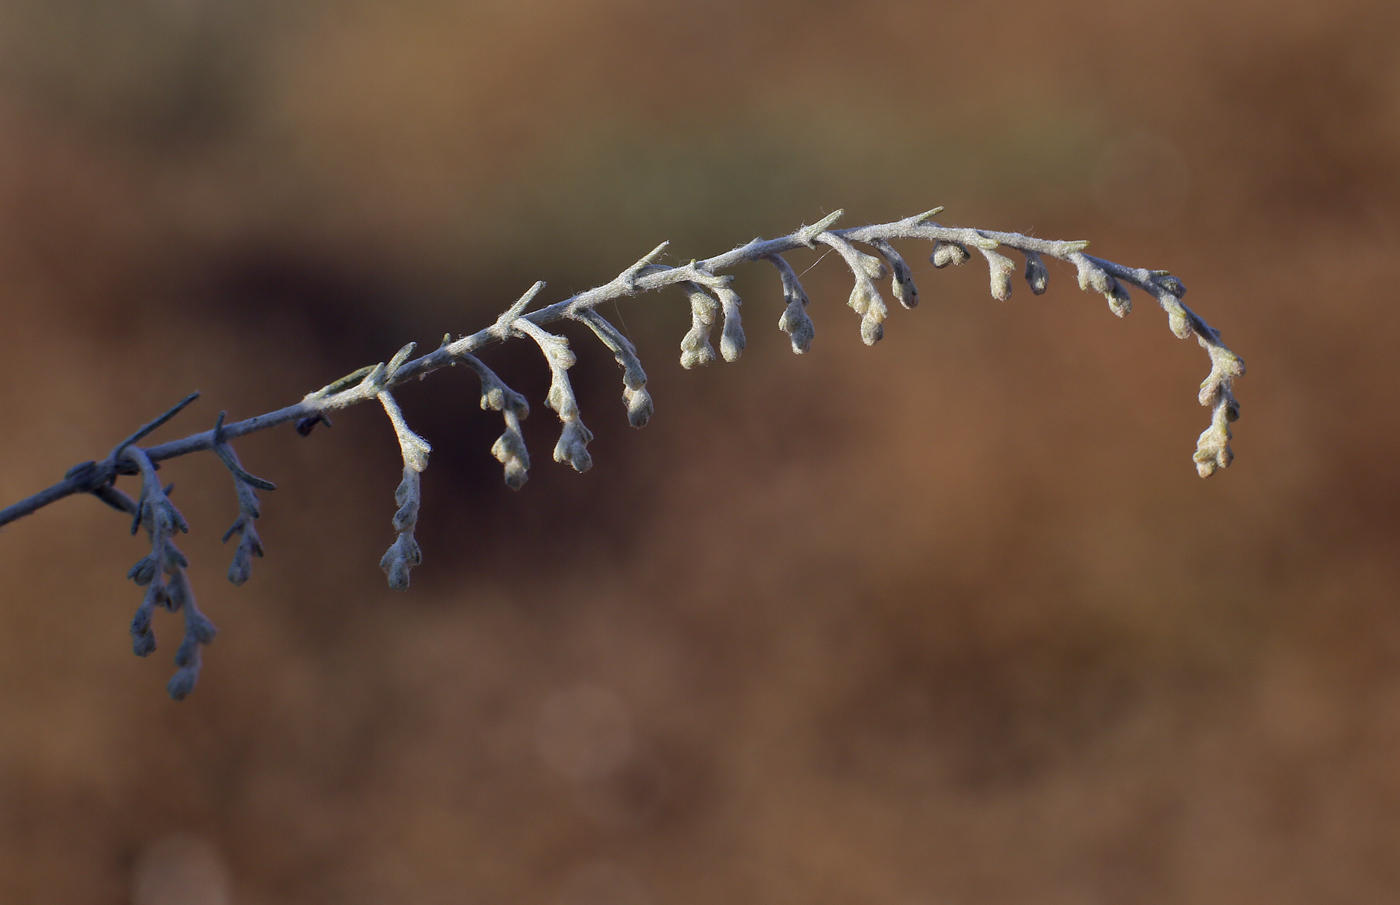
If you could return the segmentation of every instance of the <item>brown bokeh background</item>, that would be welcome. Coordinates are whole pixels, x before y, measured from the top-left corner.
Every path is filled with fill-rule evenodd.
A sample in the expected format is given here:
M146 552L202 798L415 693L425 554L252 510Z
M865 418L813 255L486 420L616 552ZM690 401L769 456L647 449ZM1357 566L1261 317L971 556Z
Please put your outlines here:
M28 496L197 387L206 394L161 439L274 408L404 344L477 329L537 278L551 301L607 279L663 238L682 262L845 209L851 225L947 205L941 222L1093 240L1096 254L1181 275L1193 305L1246 360L1233 469L1201 482L1189 457L1209 415L1193 399L1209 363L1146 299L1122 322L1057 267L1047 296L990 301L981 265L939 272L919 262L920 309L894 312L877 349L861 346L840 263L829 258L806 274L818 335L811 355L788 353L772 268L739 272L750 345L741 362L686 373L674 362L688 318L680 295L637 298L609 311L640 347L659 411L644 432L626 427L612 357L581 335L574 371L597 465L581 477L548 460L557 427L541 404L545 369L522 343L487 356L531 400L532 481L512 495L488 451L500 421L478 410L471 376L446 372L400 394L410 422L435 444L419 536L427 558L406 595L388 590L376 562L390 539L398 452L381 412L352 410L304 440L286 428L241 442L244 464L281 485L264 499L265 558L242 589L228 586L219 536L236 512L227 475L211 456L169 462L201 604L221 628L194 696L176 705L163 694L179 622L158 619L159 652L133 659L125 629L140 593L122 577L143 551L119 517L91 500L65 500L0 534L0 901L7 903L998 903L1373 903L1400 899L1400 608L1396 273L1400 188L1400 7L1384 2L769 2L281 2L9 0L0 11L0 503Z

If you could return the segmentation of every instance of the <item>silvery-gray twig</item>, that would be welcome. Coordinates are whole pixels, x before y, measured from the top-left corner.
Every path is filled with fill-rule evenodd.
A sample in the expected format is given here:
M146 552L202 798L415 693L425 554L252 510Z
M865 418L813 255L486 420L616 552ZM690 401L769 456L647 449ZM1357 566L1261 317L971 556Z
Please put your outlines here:
M748 261L767 260L779 270L785 306L778 322L798 354L808 351L815 335L806 293L784 253L823 246L838 253L852 273L853 287L848 303L860 317L860 335L868 346L881 340L889 311L876 282L891 277L891 294L907 309L919 303L911 269L891 243L897 240L932 241L930 260L936 268L966 264L975 249L987 262L992 297L1008 300L1017 266L1002 250L1018 252L1024 259L1023 276L1034 295L1047 291L1047 257L1074 265L1080 288L1104 294L1113 313L1121 317L1130 311L1129 285L1154 297L1166 312L1172 332L1182 339L1194 336L1210 357L1212 370L1200 388L1199 401L1212 409L1211 425L1200 435L1194 460L1202 478L1231 464L1229 424L1239 417L1232 381L1244 373L1244 363L1220 341L1220 333L1180 302L1186 289L1170 272L1129 268L1085 253L1088 242L1044 240L1019 234L943 226L931 220L942 208L891 223L832 230L840 211L777 239L756 239L722 254L674 267L658 262L667 246L664 242L607 283L542 307L530 308L545 285L537 282L488 327L453 340L450 335L433 351L413 359L414 343L407 344L387 362L361 368L284 408L227 425L222 412L212 430L144 448L136 445L199 396L195 392L117 445L105 459L77 464L59 483L0 511L0 527L74 493L88 493L133 517L132 532L145 528L152 550L131 569L130 578L147 590L130 628L136 653L144 656L156 648L150 620L156 606L185 613L185 632L168 692L178 700L191 692L197 680L202 649L217 631L198 610L185 571L187 562L170 538L189 527L155 474L159 462L208 449L214 451L232 474L240 514L224 537L240 536L228 577L235 584L244 583L263 548L253 523L261 515L256 490L273 491L274 485L245 471L231 445L234 439L291 421L303 436L329 421L332 412L374 399L384 407L399 443L404 467L392 523L397 536L380 563L392 588L407 589L410 570L423 559L414 534L421 502L421 474L427 465L430 445L410 429L391 391L446 366L466 365L481 378L481 407L501 412L506 428L491 450L504 467L505 482L515 490L524 485L531 462L519 427L530 405L475 355L482 348L516 338L529 338L539 349L552 376L545 404L557 414L563 427L553 457L581 472L591 467L590 442L568 374L577 359L566 338L543 328L562 319L582 322L610 350L623 371L623 399L631 425L643 427L654 412L645 374L633 343L596 309L604 302L676 285L690 302L692 322L681 343L681 365L687 369L716 359L710 336L717 315L721 318L720 358L736 361L745 347L739 300L725 271ZM140 475L142 492L135 501L112 485L120 475Z

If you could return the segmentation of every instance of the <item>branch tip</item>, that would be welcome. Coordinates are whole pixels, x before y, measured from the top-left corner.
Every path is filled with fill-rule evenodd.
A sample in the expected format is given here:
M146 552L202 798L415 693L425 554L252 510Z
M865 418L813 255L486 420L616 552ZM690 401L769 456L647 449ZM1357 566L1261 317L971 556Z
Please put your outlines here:
M794 234L800 242L810 248L819 235L826 231L844 215L844 210L838 209L812 225L803 227Z
M398 351L391 359L386 368L386 372L385 381L392 381L417 346L415 342L409 342Z
M546 285L545 281L537 281L514 303L501 315L490 329L491 334L499 340L508 338L510 330L515 321L519 319L525 310Z
M172 419L181 411L201 395L200 391L194 391L157 418L143 426L119 443L113 450L109 457L114 461L119 460L123 451L128 447L136 443Z

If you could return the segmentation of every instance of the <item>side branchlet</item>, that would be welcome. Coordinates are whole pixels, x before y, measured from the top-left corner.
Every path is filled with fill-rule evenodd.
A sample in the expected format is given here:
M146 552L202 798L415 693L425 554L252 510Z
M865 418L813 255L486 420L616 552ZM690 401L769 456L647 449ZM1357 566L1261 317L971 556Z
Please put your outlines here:
M256 490L272 491L276 489L273 483L252 475L243 468L235 451L224 435L223 427L227 412L221 411L214 427L213 450L232 475L239 509L239 516L223 536L223 542L227 542L235 534L239 535L239 543L228 572L228 580L235 585L242 585L250 577L253 557L263 557L264 550L254 523L261 513Z
M546 406L557 413L562 424L561 434L554 451L554 461L562 463L566 462L581 473L592 467L592 460L587 448L594 436L582 421L574 392L567 372L577 361L565 337L550 333L530 321L520 318L511 327L534 340L545 358L551 373L551 385L546 395Z
M828 231L817 236L817 241L827 245L837 252L847 264L854 278L854 285L847 304L861 317L861 336L866 345L874 346L883 337L883 322L888 315L888 309L876 286L874 281L886 277L887 271L879 259L861 252L843 237Z
M710 333L715 321L715 315L720 306L711 293L696 280L687 280L679 284L689 300L691 311L691 327L682 339L680 363L683 368L688 369L709 364L717 358L710 339Z
M1233 453L1229 445L1232 435L1228 424L1238 419L1240 408L1232 393L1233 380L1244 374L1244 366L1239 357L1218 342L1218 337L1209 337L1198 334L1200 345L1208 350L1212 363L1212 371L1201 385L1198 399L1201 404L1212 408L1212 421L1210 427L1199 436L1197 450L1193 457L1200 477L1208 477L1218 469L1228 467L1233 459Z
M133 649L138 656L147 656L157 648L151 622L157 606L171 612L184 612L185 633L175 658L177 670L166 688L173 699L181 700L196 686L202 661L201 648L211 642L218 629L198 610L185 570L189 562L172 541L173 534L189 532L188 522L169 499L173 485L163 487L156 473L156 467L144 449L125 443L114 452L118 462L124 460L136 466L142 480L142 492L134 507L132 533L144 527L151 542L151 552L132 567L128 576L135 584L146 588L146 593L131 622Z
M530 463L520 424L529 415L529 405L525 397L508 386L487 366L471 353L460 353L460 358L479 375L481 386L480 406L484 410L494 410L503 413L505 431L494 443L491 452L503 465L505 483L513 490L520 490L527 480Z
M613 325L590 307L573 316L585 323L606 347L612 351L618 364L623 368L623 399L627 410L629 422L635 428L645 427L654 411L652 399L646 389L647 378L633 344Z
M887 263L892 274L891 292L904 309L912 309L918 305L918 291L912 276L912 272L903 258L887 240L881 238L871 239L869 244L878 251Z
M1091 257L1080 252L1070 255L1070 260L1076 265L1078 272L1078 280L1081 290L1097 292L1104 295L1111 309L1116 316L1123 317L1132 310L1126 291L1117 280L1112 276Z
M390 588L406 590L409 585L411 569L422 562L422 554L414 536L421 502L421 473L426 469L431 448L429 443L409 428L395 399L386 387L413 351L414 344L410 343L400 350L386 367L376 368L372 375L378 378L375 382L379 388L376 394L393 426L400 448L403 465L402 479L394 494L398 508L392 520L397 537L381 559L380 567L386 572Z
M785 304L785 309L779 320L778 325L781 330L789 335L794 353L802 354L810 350L811 343L815 335L814 325L806 310L809 300L794 270L781 255L771 255L766 258L777 268L780 274Z
M741 299L725 282L715 286L713 291L719 300L723 318L720 349L721 354L725 361L731 363L738 360L746 346L746 340L742 327L740 312Z

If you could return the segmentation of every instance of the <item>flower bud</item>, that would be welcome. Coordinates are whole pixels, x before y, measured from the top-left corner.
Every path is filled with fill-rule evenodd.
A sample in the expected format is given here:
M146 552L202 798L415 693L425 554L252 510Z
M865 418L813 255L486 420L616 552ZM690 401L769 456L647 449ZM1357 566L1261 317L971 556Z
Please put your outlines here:
M682 286L686 291L691 304L692 326L683 338L681 345L682 353L680 359L681 366L687 370L700 365L707 365L715 360L716 356L709 335L718 305L708 293L696 283L686 283Z
M1041 295L1046 291L1048 284L1048 271L1041 257L1037 253L1025 251L1026 263L1024 276L1032 291L1036 295Z
M554 460L563 463L567 462L578 472L582 473L591 468L592 462L591 456L587 449L587 444L593 440L593 435L578 417L564 422L560 438L554 450Z
M507 486L514 490L520 490L526 481L529 464L528 452L518 425L518 421L507 417L507 429L494 444L491 450L494 457L504 465L504 479Z
M1167 308L1169 320L1169 325L1174 335L1181 339L1186 339L1193 335L1194 331L1184 309L1178 304L1173 304Z
M167 692L172 699L179 701L188 696L195 688L198 676L198 664L179 669L167 684Z
M640 387L636 389L624 387L624 401L627 407L629 423L635 428L645 427L654 411L653 400L646 389Z
M1107 273L1091 261L1084 254L1076 253L1070 256L1078 270L1078 281L1080 289L1086 291L1091 290L1101 293L1107 293L1109 289L1109 277Z
M737 361L746 345L739 311L740 299L738 295L726 287L721 287L716 289L721 301L724 319L722 329L720 351L726 362Z
M1127 289L1120 284L1115 278L1108 277L1109 284L1108 291L1104 293L1110 308L1117 317L1123 317L1131 311L1131 299Z
M788 304L780 318L778 324L781 330L790 336L793 350L797 354L802 354L810 350L811 343L814 336L814 325L800 301L794 300Z
M1005 301L1010 298L1012 290L1011 276L1016 270L1015 263L1005 256L989 249L983 249L982 253L986 258L989 266L990 288L991 296L1000 301Z
M951 265L960 265L966 263L970 258L970 254L965 246L959 243L936 240L930 258L931 263L937 268L941 269Z

